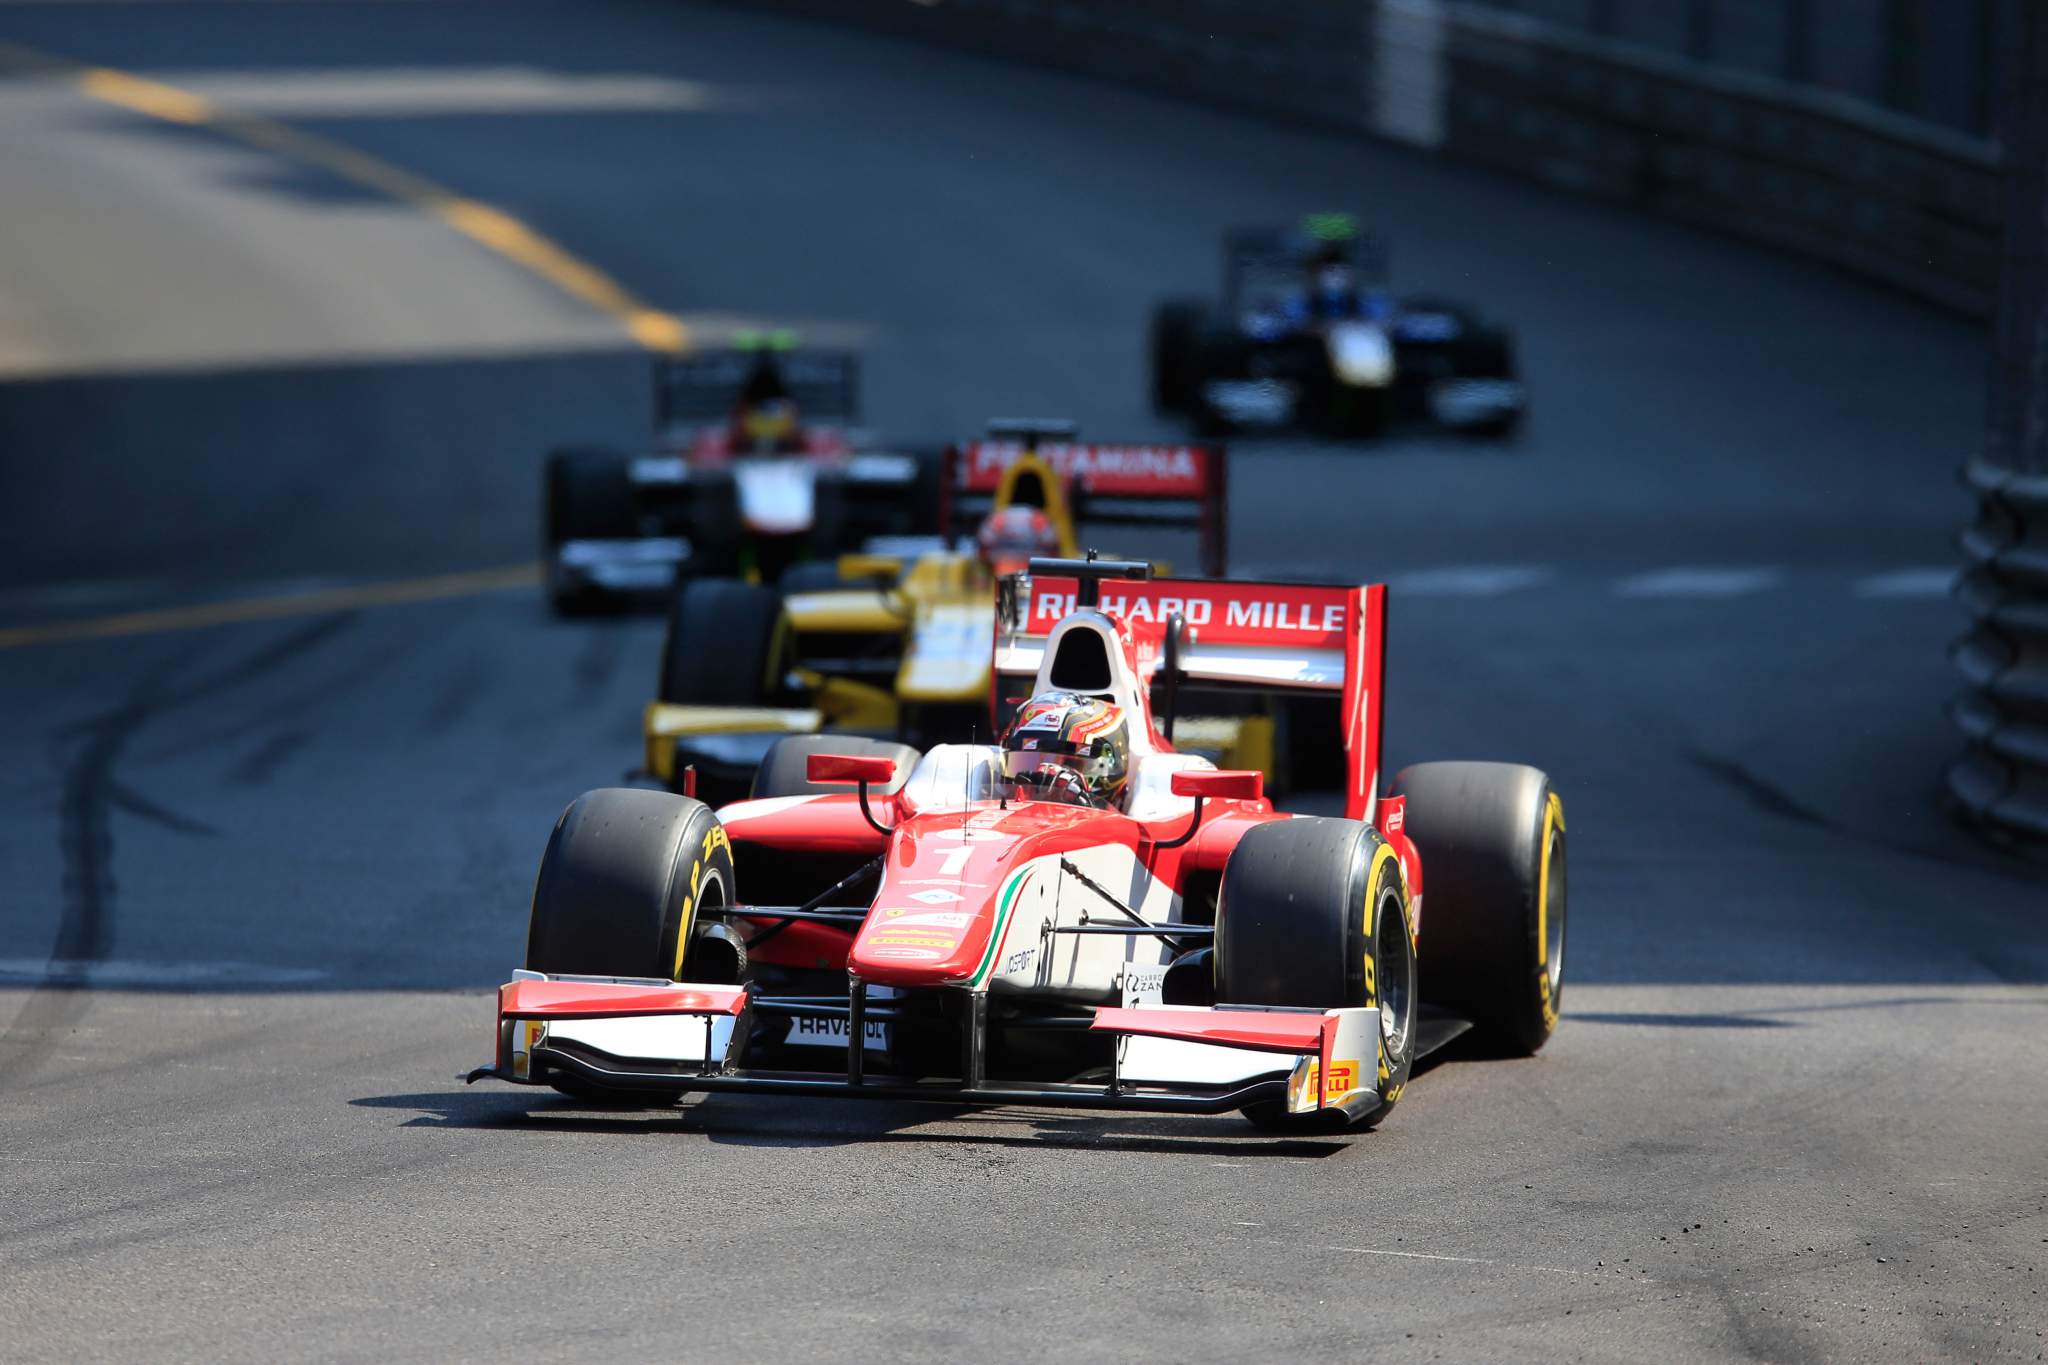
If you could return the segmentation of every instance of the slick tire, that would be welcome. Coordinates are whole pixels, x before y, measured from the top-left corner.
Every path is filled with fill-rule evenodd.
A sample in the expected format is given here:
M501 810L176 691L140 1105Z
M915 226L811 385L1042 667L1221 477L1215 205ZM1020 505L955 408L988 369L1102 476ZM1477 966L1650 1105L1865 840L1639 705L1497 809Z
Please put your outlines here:
M1490 329L1474 333L1461 344L1457 357L1457 371L1460 377L1513 380L1519 375L1513 335L1505 330ZM1514 436L1521 426L1524 413L1518 408L1491 419L1469 424L1462 429L1463 434L1480 439L1503 440Z
M615 788L589 791L571 804L556 823L543 855L531 905L525 967L546 973L688 980L693 969L713 979L737 973L722 943L692 934L701 907L732 903L735 881L729 839L710 808L692 799L661 792ZM566 1077L554 1088L582 1099L606 1099L606 1091Z
M925 449L913 453L918 468L910 493L907 534L914 536L930 536L941 534L940 516L944 493L945 459L943 449Z
M726 579L687 579L672 598L664 639L658 695L662 702L681 705L758 707L770 704L780 691L787 635L780 594L774 589Z
M1196 301L1178 300L1161 304L1154 311L1150 334L1150 357L1153 405L1156 412L1163 415L1189 412L1194 404L1194 375L1198 342L1207 313L1206 305Z
M551 450L545 462L543 484L543 550L548 601L552 609L563 615L589 614L612 604L611 594L569 578L563 573L559 556L563 543L576 540L631 539L639 534L627 455L606 447L578 446Z
M1331 818L1303 817L1253 827L1225 862L1216 921L1216 997L1219 1003L1330 1008L1380 1006L1384 1058L1376 1082L1382 1101L1359 1125L1371 1128L1394 1108L1411 1073L1415 1052L1416 964L1408 891L1398 856L1374 828L1362 822ZM1344 1127L1343 1115L1331 1111L1291 1116L1279 1102L1267 1102L1242 1111L1254 1124L1273 1129L1310 1130Z
M1527 1056L1539 1051L1557 1026L1562 999L1567 887L1563 804L1543 772L1527 766L1481 762L1433 762L1408 767L1395 777L1391 794L1405 797L1404 830L1421 855L1425 904L1420 943L1421 989L1430 1002L1473 1021L1478 1048L1493 1055Z
M808 760L813 753L869 757L888 757L896 761L896 774L888 784L869 788L872 796L891 795L899 791L922 754L909 745L859 735L819 734L787 736L776 741L758 767L749 796L753 799L850 792L855 789L846 783L812 783L807 776Z

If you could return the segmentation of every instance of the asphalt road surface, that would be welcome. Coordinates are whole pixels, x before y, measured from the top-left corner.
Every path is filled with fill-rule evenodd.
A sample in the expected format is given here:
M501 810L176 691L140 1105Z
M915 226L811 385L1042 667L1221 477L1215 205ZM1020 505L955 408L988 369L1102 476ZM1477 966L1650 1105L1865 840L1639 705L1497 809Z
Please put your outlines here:
M1222 227L1354 206L1389 234L1404 284L1470 298L1520 329L1535 413L1512 448L1408 437L1373 451L1255 442L1238 449L1231 525L1239 570L1382 578L1393 584L1390 757L1501 757L1545 766L1566 796L1574 865L1565 1025L1539 1060L1437 1066L1377 1134L1276 1143L1236 1121L722 1099L640 1114L454 1081L488 1052L492 988L518 960L533 869L554 814L632 764L658 629L645 622L556 623L524 584L396 605L342 592L321 612L67 642L16 634L0 663L0 1357L12 1359L897 1358L2041 1359L2048 1307L2048 876L1951 828L1937 800L1955 609L1941 593L1981 406L1982 332L1828 272L1387 148L724 7L422 3L0 5L0 39L146 76L335 140L513 214L702 334L767 321L864 346L874 424L914 439L968 433L992 413L1071 415L1100 437L1166 434L1144 405L1142 327L1156 297L1209 286ZM405 204L283 155L132 112L17 67L0 85L0 628L513 565L532 559L538 455L555 440L642 434L646 359L610 319Z

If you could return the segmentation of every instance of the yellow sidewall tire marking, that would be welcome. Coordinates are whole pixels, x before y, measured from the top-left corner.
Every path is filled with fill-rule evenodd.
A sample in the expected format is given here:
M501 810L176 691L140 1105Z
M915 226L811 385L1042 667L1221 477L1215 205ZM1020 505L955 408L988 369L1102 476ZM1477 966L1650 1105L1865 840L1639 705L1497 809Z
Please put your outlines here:
M700 851L694 860L689 885L680 905L680 920L671 979L680 981L687 950L694 928L694 912L702 887L703 877L713 853L722 846L730 854L729 838L721 825L715 824L705 833Z
M1560 796L1554 791L1548 794L1543 824L1538 893L1537 950L1537 969L1541 1007L1546 1032L1555 1029L1560 1013L1551 986L1548 957L1548 893L1555 836L1565 831L1565 823Z

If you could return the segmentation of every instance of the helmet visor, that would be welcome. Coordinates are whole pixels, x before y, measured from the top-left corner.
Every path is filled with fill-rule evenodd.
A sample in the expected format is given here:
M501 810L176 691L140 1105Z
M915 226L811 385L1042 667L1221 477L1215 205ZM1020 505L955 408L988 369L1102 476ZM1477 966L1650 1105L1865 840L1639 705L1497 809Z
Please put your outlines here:
M1003 776L1018 789L1037 799L1076 804L1093 804L1093 783L1089 773L1090 761L1076 755L1046 751L1005 749L1002 755Z

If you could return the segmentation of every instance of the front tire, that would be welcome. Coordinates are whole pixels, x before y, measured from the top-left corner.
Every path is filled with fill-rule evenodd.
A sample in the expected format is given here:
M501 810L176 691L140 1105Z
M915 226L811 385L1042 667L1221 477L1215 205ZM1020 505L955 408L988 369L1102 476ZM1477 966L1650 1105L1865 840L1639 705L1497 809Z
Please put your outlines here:
M721 940L699 938L694 931L701 908L732 903L735 880L729 840L711 809L694 799L639 789L599 789L580 796L559 818L543 855L530 912L525 968L554 975L586 975L687 980L692 969L710 979L739 975L739 965ZM576 1078L564 1077L552 1084L562 1093L587 1102L625 1099Z
M1405 797L1404 828L1421 855L1425 901L1421 946L1423 990L1430 1000L1472 1021L1481 1046L1500 1055L1533 1056L1556 1030L1562 1001L1566 898L1565 824L1561 800L1542 771L1527 766L1482 762L1440 762L1415 765L1396 775L1392 794Z
M549 452L543 472L543 547L548 603L560 615L588 614L612 604L611 594L565 572L559 555L564 544L571 541L632 539L639 534L628 456L604 446L563 447Z
M1382 1036L1377 1081L1381 1103L1360 1122L1365 1128L1377 1124L1397 1103L1412 1069L1415 1047L1416 966L1407 888L1398 856L1375 829L1361 822L1331 818L1299 817L1257 826L1244 836L1225 864L1216 921L1216 998L1220 1003L1328 1008L1382 1008ZM1245 1108L1245 1117L1265 1128L1310 1129L1342 1126L1342 1116L1331 1111L1290 1116L1281 1104L1270 1102Z
M545 973L687 980L696 914L703 906L732 904L735 881L729 840L711 808L691 798L641 789L611 788L588 792L572 803L558 820L544 853L531 906L525 967Z

